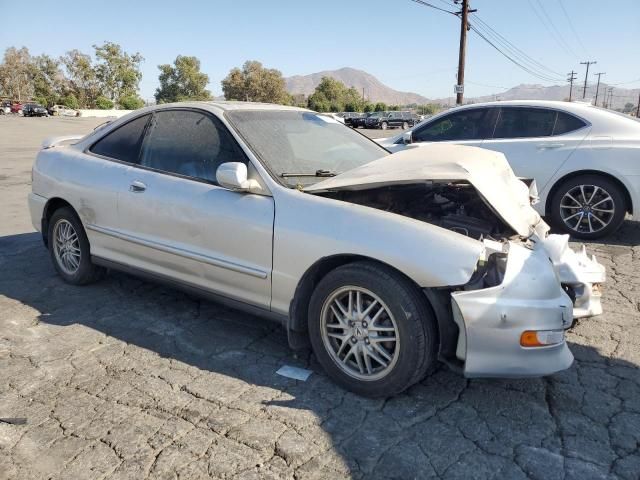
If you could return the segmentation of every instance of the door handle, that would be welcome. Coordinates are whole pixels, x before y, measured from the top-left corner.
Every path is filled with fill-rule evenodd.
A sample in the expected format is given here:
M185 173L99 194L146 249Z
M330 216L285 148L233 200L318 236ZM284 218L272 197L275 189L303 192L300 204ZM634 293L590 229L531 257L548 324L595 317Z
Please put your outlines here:
M539 150L550 149L555 149L560 148L565 146L565 144L561 143L541 143L543 144L538 144L537 147Z
M143 182L139 181L135 180L137 181L133 181L130 185L129 190L134 193L141 193L145 191L146 190L146 186Z

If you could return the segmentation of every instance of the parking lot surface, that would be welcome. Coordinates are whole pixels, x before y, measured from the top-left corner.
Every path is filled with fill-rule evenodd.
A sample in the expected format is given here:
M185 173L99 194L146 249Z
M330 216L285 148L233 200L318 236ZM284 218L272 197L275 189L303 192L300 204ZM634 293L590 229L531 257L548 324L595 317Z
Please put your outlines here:
M387 400L367 400L343 391L329 381L310 354L293 357L281 326L117 272L96 284L80 288L67 285L56 275L39 235L32 229L26 204L32 161L44 136L90 132L102 119L0 117L0 379L0 479L65 479L336 478L557 479L640 478L640 225L628 221L615 237L587 246L607 268L603 316L578 322L567 336L576 360L571 369L544 379L510 380L466 380L443 367L404 394ZM314 372L305 383L274 374L283 364L309 368Z

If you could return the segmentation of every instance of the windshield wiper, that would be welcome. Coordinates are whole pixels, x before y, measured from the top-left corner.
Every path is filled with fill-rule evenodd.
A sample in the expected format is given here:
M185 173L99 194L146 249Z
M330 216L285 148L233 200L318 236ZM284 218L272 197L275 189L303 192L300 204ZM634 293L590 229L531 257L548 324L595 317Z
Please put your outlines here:
M313 173L282 173L279 175L283 178L294 177L332 177L337 175L337 173L332 171L320 169Z

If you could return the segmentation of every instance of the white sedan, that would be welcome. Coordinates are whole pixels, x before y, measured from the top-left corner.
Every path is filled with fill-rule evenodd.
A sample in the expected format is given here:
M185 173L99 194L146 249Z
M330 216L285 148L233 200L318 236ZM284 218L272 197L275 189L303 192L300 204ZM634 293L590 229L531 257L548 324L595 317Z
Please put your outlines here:
M541 215L546 215L553 225L577 238L594 239L610 234L618 228L628 212L636 219L640 218L640 122L629 116L579 103L544 101L502 101L468 105L446 111L423 122L411 130L395 137L378 140L384 147L394 152L412 146L438 142L476 146L504 153L517 176L535 179L539 190L540 202L535 207Z
M293 348L311 345L321 365L337 383L366 396L387 396L400 392L425 376L439 359L466 376L534 376L550 374L570 366L573 358L563 334L575 318L601 314L599 284L604 281L604 268L593 258L568 248L567 236L548 235L548 227L530 205L530 190L516 178L501 154L469 147L441 146L390 154L374 142L326 116L291 107L247 103L201 102L162 105L138 110L74 140L72 136L46 140L35 161L29 205L34 226L41 231L56 270L65 281L78 286L100 279L108 267L161 281L282 322Z

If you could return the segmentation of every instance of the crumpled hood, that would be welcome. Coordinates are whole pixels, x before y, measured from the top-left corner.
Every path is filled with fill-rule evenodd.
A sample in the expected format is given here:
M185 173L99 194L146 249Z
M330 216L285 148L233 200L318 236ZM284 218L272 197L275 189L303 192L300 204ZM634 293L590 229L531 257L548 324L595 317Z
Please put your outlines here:
M501 218L521 236L529 237L541 219L538 213L531 207L528 187L516 177L502 153L474 147L446 144L433 144L416 148L412 148L390 155L304 188L305 192L316 192L342 190L361 190L393 185L420 183L427 181L466 181L472 184Z

